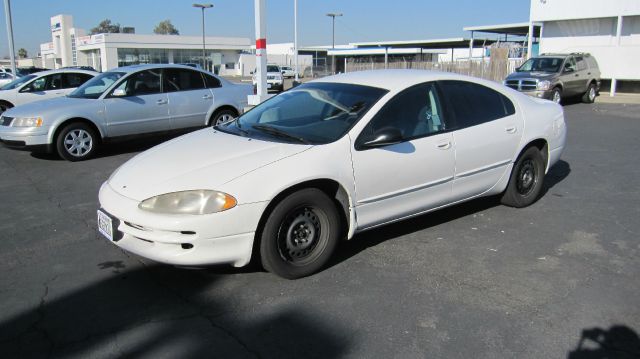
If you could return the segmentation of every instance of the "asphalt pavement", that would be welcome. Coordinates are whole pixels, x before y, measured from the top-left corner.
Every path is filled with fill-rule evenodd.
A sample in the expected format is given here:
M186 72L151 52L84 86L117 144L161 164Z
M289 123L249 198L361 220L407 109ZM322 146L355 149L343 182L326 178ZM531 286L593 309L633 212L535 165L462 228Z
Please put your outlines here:
M478 200L356 235L352 241L341 243L330 267L313 276L289 282L255 268L218 266L200 270L173 268L126 254L96 233L97 192L101 183L124 161L167 138L153 139L110 146L94 159L74 164L49 156L0 148L0 358L111 358L115 357L174 358L640 358L640 238L640 160L640 105L602 104L572 104L564 107L568 126L568 147L562 159L547 175L543 197L532 206L521 210L501 206L493 199Z

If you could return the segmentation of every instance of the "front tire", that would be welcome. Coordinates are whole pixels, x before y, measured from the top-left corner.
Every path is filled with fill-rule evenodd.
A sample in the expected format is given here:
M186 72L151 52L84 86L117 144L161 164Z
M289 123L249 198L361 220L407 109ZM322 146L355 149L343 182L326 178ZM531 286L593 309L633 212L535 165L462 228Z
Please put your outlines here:
M513 168L507 188L502 196L501 203L508 206L519 208L529 206L537 200L543 186L543 182L545 173L545 163L539 149L532 146L527 149L520 155Z
M310 275L318 271L327 263L336 247L340 234L340 219L334 202L323 192L314 188L309 188L290 194L276 205L266 221L260 237L260 254L263 267L268 271L286 279L295 279Z
M562 102L562 91L559 87L555 87L552 91L552 96L551 100L556 103L559 104L563 103Z
M0 101L0 115L4 112L14 107L11 103L4 101Z
M98 140L95 131L87 124L79 122L74 122L63 127L58 134L56 138L56 148L60 157L64 159L72 162L85 160L93 156L98 145Z

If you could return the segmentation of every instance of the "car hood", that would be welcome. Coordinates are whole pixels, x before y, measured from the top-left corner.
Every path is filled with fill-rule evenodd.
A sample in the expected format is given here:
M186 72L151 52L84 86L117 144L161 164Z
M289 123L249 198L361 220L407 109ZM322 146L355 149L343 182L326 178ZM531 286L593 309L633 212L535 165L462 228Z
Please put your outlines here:
M547 80L556 76L557 76L557 73L544 72L540 72L534 71L536 72L515 72L509 75L506 79L507 80L531 79Z
M129 198L140 201L161 194L179 191L202 189L219 190L221 185L259 168L306 150L313 146L307 145L289 144L257 140L216 131L211 128L207 128L177 138L148 150L136 156L117 169L108 181L110 186L117 192ZM233 194L241 204L242 202L241 194Z
M7 116L18 117L41 116L45 117L49 113L62 110L68 113L74 112L74 109L78 107L92 106L100 103L100 101L94 99L72 98L63 96L55 98L35 101L14 107L5 113Z

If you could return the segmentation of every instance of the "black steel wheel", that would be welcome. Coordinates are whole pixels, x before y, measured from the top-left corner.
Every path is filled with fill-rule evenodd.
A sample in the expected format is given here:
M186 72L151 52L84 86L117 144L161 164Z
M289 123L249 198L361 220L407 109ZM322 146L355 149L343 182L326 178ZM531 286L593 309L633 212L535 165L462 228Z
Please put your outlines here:
M309 188L291 194L278 203L270 214L266 221L260 237L260 253L263 266L268 271L288 279L294 279L310 275L321 269L329 259L335 248L340 234L340 220L335 204L324 192L314 188Z
M501 202L506 205L519 208L528 206L537 200L542 189L545 172L545 162L538 148L531 146L520 155L513 168L507 188L503 194Z

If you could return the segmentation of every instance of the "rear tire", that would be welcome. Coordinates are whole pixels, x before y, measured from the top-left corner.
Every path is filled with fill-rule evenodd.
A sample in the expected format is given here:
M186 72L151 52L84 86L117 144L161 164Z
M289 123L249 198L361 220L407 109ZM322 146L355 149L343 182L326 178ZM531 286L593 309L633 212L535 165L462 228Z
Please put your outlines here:
M94 154L98 145L98 139L94 130L87 124L80 122L73 122L63 127L58 134L55 141L57 152L61 158L72 162L85 160L91 158Z
M592 103L594 102L597 95L597 92L595 84L591 83L588 88L584 95L582 97L582 102L587 103Z
M514 166L506 189L501 199L501 203L508 206L519 208L528 206L535 202L538 198L542 189L545 172L545 163L543 157L538 148L532 146L526 149L519 157Z
M218 111L213 114L209 122L210 127L211 126L215 126L232 120L239 116L238 115L235 111L228 109L224 109Z
M340 219L335 204L324 192L314 188L309 188L290 194L277 204L269 215L260 236L260 255L263 267L268 271L287 279L295 279L310 275L320 270L327 263L335 249L340 235Z

